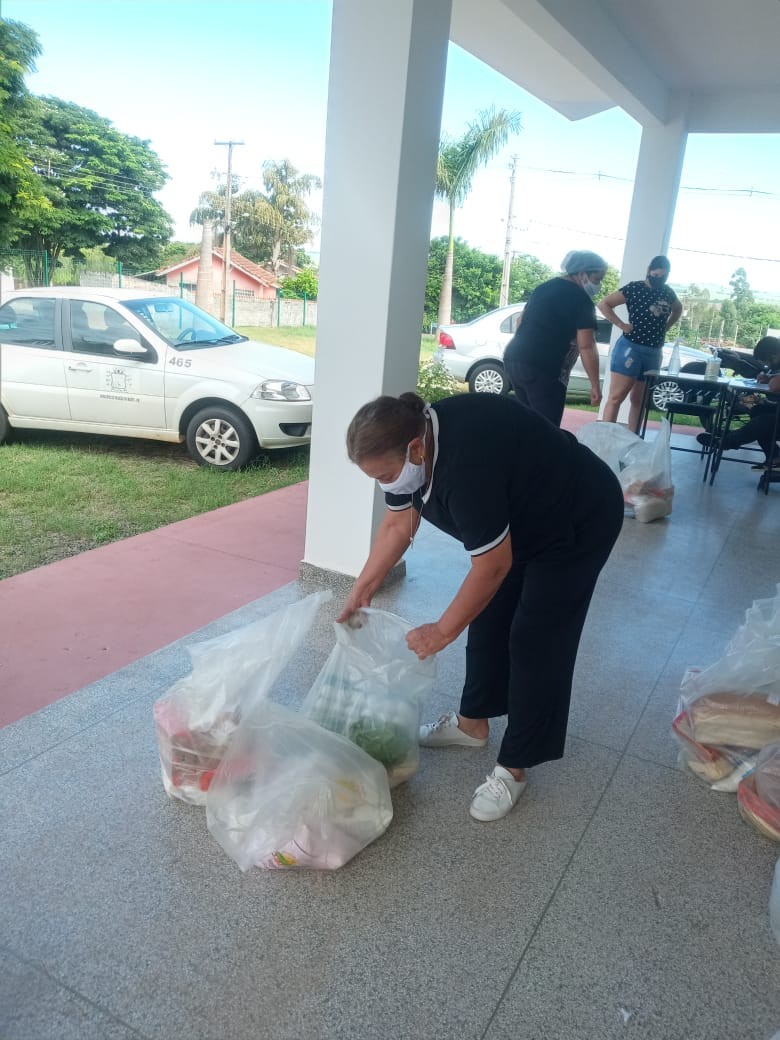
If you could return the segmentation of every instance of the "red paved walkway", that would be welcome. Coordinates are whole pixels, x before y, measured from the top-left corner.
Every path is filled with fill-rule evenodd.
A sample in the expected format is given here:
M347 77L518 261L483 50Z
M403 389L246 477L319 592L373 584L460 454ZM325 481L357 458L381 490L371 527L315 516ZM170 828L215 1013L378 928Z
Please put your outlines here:
M307 483L302 483L130 538L0 581L0 726L6 725L145 656L296 579L304 551ZM592 412L566 410L562 426L574 432L595 418ZM696 432L684 427L674 432Z
M10 723L166 645L220 617L296 579L304 549L307 483L302 483L133 537L0 581L0 726Z

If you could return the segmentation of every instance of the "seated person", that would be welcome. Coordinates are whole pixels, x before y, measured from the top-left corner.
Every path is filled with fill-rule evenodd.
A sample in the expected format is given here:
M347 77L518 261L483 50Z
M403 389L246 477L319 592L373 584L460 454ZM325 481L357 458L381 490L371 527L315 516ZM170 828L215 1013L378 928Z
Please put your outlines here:
M724 451L733 450L756 441L765 453L766 463L754 468L763 469L780 468L780 450L772 435L775 431L776 399L746 396L741 399L741 405L749 410L750 419L742 425L729 430L724 434L722 447ZM757 343L753 353L754 358L764 366L763 371L757 377L757 382L768 383L769 391L780 393L780 338L766 336ZM697 435L697 441L707 446L711 445L711 436L708 432Z

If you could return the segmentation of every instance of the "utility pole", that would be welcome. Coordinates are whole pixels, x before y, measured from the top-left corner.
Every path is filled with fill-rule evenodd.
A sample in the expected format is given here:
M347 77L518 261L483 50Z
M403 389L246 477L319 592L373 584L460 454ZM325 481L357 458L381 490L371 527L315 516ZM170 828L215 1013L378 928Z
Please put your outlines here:
M516 174L518 156L513 156L511 169L510 192L507 222L505 248L499 299L499 306L507 305L508 299L511 269L512 251L513 210Z
M225 208L223 245L223 264L220 309L220 319L224 323L226 319L226 306L228 282L228 271L230 266L231 212L232 188L232 151L234 146L243 145L244 141L214 141L215 145L228 147L227 169L226 203Z

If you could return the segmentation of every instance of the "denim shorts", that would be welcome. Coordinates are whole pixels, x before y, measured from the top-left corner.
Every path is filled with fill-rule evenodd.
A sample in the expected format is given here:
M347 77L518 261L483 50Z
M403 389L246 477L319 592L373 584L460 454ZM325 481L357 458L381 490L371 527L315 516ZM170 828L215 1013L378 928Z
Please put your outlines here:
M610 367L611 372L639 380L644 380L646 372L659 370L662 363L662 347L649 347L635 343L622 334L616 342L611 356Z

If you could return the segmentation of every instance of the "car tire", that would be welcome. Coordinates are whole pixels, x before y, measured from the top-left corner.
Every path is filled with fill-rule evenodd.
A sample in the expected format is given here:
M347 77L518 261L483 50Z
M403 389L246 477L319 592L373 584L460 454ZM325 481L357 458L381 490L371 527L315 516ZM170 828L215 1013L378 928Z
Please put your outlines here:
M684 401L685 393L681 385L672 379L665 379L654 387L652 391L652 404L654 408L660 411L666 411L668 404L673 402L678 403Z
M7 414L3 407L0 405L0 444L4 443L8 437L11 429Z
M224 406L211 406L203 409L194 415L187 426L186 441L189 453L199 465L223 471L235 471L246 465L257 451L257 439L251 424L239 411Z
M468 381L469 391L477 393L508 394L509 390L509 384L503 367L500 363L492 362L482 362L474 367L469 376Z

